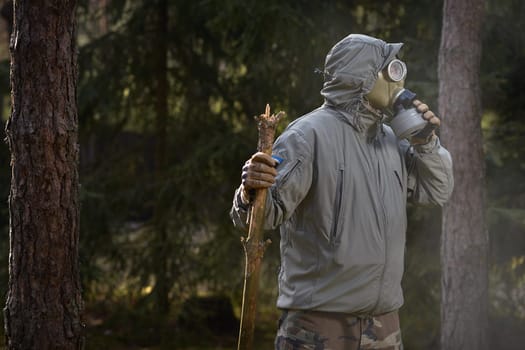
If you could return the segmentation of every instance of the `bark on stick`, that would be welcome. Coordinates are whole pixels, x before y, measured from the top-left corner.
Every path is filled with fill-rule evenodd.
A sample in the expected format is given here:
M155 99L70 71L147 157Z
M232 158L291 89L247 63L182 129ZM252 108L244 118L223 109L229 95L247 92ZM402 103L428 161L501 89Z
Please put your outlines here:
M264 215L267 190L257 190L254 201L251 205L248 236L246 239L242 238L245 255L245 267L244 284L240 328L238 343L238 350L247 350L252 349L254 334L257 297L261 262L267 245L272 242L269 240L263 241ZM268 154L272 154L272 147L277 123L284 114L282 111L275 115L270 115L270 107L267 103L265 113L255 118L258 122L259 139L258 142L258 151L264 152Z

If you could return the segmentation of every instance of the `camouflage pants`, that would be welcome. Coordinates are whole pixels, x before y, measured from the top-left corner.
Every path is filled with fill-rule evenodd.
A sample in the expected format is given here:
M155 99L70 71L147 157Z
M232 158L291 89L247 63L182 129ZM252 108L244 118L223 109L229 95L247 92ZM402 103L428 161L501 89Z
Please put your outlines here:
M321 312L296 310L283 311L279 323L279 327L275 342L275 350L366 350L370 349L399 350L403 349L398 315L397 311L373 317L357 317L342 313Z

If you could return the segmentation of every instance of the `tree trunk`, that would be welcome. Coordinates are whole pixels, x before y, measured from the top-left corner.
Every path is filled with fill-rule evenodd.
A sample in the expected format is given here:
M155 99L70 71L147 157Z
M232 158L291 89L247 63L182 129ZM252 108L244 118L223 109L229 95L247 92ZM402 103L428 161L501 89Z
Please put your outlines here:
M77 75L75 25L76 2L72 0L19 0L14 2L14 26L11 44L11 66L12 112L6 127L7 137L11 153L12 179L9 199L10 225L9 285L6 305L4 312L7 345L9 349L80 349L82 345L82 326L81 322L82 302L78 266L79 210L78 156L76 90Z
M442 36L439 57L439 111L443 117L442 140L451 153L454 160L455 189L451 199L444 209L443 228L441 245L442 277L441 327L441 349L454 350L488 349L488 235L484 220L484 178L485 171L482 145L481 122L481 95L479 78L481 53L481 28L484 5L483 0L444 0Z

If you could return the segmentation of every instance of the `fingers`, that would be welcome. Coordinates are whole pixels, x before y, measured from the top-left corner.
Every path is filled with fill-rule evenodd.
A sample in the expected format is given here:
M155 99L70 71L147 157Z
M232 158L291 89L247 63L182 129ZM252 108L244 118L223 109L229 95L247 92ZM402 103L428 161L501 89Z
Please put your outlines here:
M274 166L271 166L265 163L264 163L252 158L252 159L246 162L243 168L243 174L245 173L249 175L252 174L259 174L255 176L257 176L270 175L274 177L277 175L277 171Z
M416 108L418 112L422 114L423 118L436 127L440 127L440 119L429 109L428 105L417 99L413 101L413 104Z
M411 144L425 144L435 136L434 130L438 128L441 122L439 118L430 110L429 106L421 101L417 99L413 101L413 105L415 106L417 111L421 114L422 118L426 120L428 123L422 131L410 139Z
M427 112L423 114L423 118L427 120L430 123L437 127L441 126L440 125L440 119L431 111L427 111Z
M243 168L242 175L242 184L247 189L254 189L267 188L271 186L275 183L275 178L277 174L277 170L275 168L276 161L268 155L259 151L251 157L251 159L246 162Z
M414 99L412 103L414 103L413 104L419 112L423 113L427 111L429 109L428 106L421 101L417 99Z
M263 163L271 167L275 167L276 165L276 160L274 159L269 155L263 152L257 152L252 156L251 160L254 161L258 162Z

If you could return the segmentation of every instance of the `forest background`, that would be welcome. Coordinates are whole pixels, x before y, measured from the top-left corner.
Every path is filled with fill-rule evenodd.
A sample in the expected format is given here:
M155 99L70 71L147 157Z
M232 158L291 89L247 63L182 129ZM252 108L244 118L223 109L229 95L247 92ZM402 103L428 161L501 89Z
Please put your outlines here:
M365 33L393 42L404 42L403 57L409 69L406 87L416 91L421 99L437 109L437 63L441 26L442 1L422 0L374 1L136 0L79 0L78 17L79 73L78 93L80 145L81 216L80 257L88 349L229 349L234 348L243 277L241 233L233 228L228 215L234 190L239 183L241 165L256 149L257 132L253 116L262 113L266 104L288 113L284 125L323 103L319 91L323 78L313 70L322 67L328 49L348 33ZM518 0L487 0L484 24L482 65L483 125L487 175L486 187L487 203L486 215L490 238L490 299L491 345L503 349L520 349L525 341L525 226L525 143L524 92L525 84L525 3ZM439 345L440 270L439 266L440 209L410 207L405 282L405 306L400 310L405 349L437 349ZM274 242L265 255L257 334L259 348L270 349L279 313L275 308L279 234L268 233ZM0 197L6 199L0 207L0 269L0 291L4 296L7 288L9 163L11 158L6 144L0 146ZM7 24L2 20L0 31L0 117L4 123L10 114L9 62ZM455 116L442 116L443 123Z

